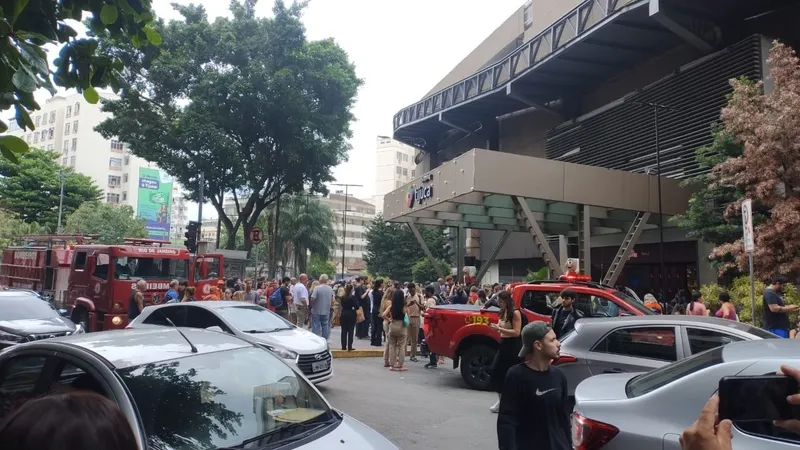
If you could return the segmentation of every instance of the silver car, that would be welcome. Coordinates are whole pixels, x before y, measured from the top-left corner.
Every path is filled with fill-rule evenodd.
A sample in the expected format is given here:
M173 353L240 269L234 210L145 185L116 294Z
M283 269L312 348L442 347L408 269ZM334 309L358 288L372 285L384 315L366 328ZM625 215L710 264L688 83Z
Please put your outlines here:
M784 339L771 339L735 343L715 348L680 361L643 374L630 374L626 373L599 375L586 379L577 387L575 409L572 417L573 445L580 450L585 448L609 450L649 449L680 450L679 437L697 418L708 399L717 391L719 380L726 376L749 376L775 374L782 364L800 368L800 341ZM800 435L791 434L767 422L734 423L733 440L735 450L796 450L800 444Z
M658 368L706 350L733 342L763 339L775 339L776 335L744 323L711 317L675 315L651 315L604 318L579 319L574 330L562 339L561 357L554 362L567 376L570 397L574 395L575 387L585 379L594 375L608 373L643 372Z
M46 394L76 391L93 391L114 401L128 419L140 449L181 450L201 450L223 448L287 448L307 450L326 450L343 447L360 450L396 450L395 446L376 432L356 420L333 409L316 388L281 359L263 348L224 333L184 328L151 327L147 329L107 331L38 341L17 345L0 353L0 422L24 402Z
M176 326L207 329L228 333L268 349L294 365L313 383L318 384L331 379L333 375L332 357L327 340L292 324L276 314L260 306L239 301L202 301L196 302L177 303L146 307L138 317L129 324L128 328L137 328L151 326L171 326L167 318Z

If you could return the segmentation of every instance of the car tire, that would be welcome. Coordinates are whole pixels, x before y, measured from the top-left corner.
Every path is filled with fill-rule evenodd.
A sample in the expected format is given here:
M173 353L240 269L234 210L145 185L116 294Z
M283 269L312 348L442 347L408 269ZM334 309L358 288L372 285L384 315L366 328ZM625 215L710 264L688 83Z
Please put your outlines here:
M71 318L72 321L77 324L81 324L82 327L85 333L90 331L89 324L89 316L88 312L85 308L81 307L76 307L73 311Z
M469 348L460 355L460 369L462 377L467 385L472 389L485 391L491 389L491 369L496 352L496 350L486 345L476 345Z

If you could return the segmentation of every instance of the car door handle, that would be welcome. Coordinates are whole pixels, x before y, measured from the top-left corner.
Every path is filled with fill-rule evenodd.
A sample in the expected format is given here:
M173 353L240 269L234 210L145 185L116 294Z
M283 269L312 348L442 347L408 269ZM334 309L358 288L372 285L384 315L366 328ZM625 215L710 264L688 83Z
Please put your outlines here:
M620 373L626 373L627 371L623 369L619 368L610 368L612 369L607 369L603 370L603 373L609 374Z

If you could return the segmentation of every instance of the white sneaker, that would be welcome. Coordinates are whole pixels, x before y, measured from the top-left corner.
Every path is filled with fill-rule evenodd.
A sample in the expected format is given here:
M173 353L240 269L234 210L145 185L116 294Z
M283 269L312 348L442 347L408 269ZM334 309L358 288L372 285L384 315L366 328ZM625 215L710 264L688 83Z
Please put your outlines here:
M499 411L499 399L495 404L490 407L490 411L493 413L498 413Z

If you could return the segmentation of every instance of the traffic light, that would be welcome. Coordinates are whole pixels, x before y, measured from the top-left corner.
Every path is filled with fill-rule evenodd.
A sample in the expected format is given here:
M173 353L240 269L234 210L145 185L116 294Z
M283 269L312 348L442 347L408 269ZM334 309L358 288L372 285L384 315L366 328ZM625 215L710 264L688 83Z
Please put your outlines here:
M197 244L200 228L200 223L196 221L190 221L187 226L187 230L185 234L185 238L188 239L183 243L186 247L191 253L195 253L197 249Z

